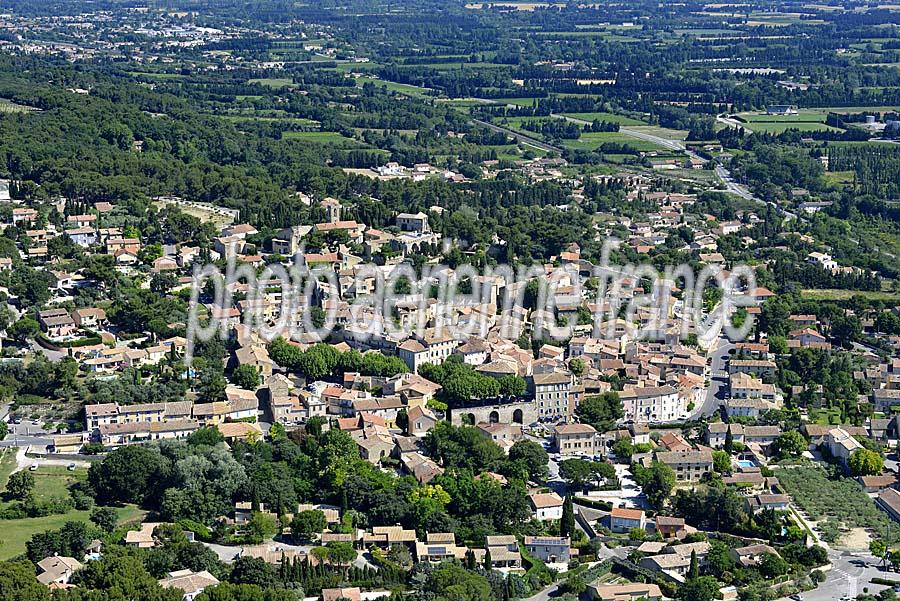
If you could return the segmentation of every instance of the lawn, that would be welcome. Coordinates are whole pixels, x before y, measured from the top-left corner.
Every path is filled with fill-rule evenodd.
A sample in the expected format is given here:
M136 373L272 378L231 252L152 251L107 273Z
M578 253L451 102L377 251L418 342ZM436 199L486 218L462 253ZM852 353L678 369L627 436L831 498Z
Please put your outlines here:
M834 409L811 409L809 413L810 421L815 424L820 425L841 425L841 414L840 410Z
M618 123L625 126L641 126L646 124L639 120L627 116L604 112L591 112L589 113L563 113L564 116L570 117L576 119L593 122L595 120Z
M25 552L27 542L34 533L58 529L68 521L89 522L90 511L73 510L67 513L42 517L0 521L0 560L6 560ZM54 496L64 496L68 494L68 485L87 478L87 469L79 469L71 471L61 466L42 466L32 473L35 478L34 495L40 499L47 499ZM8 476L15 464L15 450L5 451L0 461L0 477L5 491ZM120 524L141 520L146 512L133 505L117 508ZM2 501L0 508L7 506L10 502Z
M855 172L851 171L830 171L823 174L826 181L830 184L839 186L842 185L852 184L854 180Z

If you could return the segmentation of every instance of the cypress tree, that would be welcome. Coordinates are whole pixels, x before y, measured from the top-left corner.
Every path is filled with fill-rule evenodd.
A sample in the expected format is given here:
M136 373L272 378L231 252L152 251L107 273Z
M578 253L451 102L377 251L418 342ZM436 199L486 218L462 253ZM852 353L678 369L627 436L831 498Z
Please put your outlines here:
M561 521L560 522L560 537L572 536L575 529L575 523L573 503L570 495L567 495L563 505Z

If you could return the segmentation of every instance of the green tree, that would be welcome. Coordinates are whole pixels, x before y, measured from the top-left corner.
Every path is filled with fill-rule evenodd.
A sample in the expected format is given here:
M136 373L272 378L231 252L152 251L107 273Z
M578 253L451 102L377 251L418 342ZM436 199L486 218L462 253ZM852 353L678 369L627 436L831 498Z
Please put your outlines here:
M272 537L278 532L276 518L269 514L257 511L253 511L246 526L251 537L255 540L261 542Z
M319 510L306 510L298 513L294 516L291 522L291 532L294 537L301 540L308 540L314 534L321 533L327 526L325 514Z
M727 452L715 450L717 451L713 451L713 467L716 472L722 474L731 472L732 465L731 461L731 457Z
M676 592L676 598L682 601L712 601L717 598L719 589L718 581L713 577L709 576L701 576L689 580L679 586Z
M296 590L265 588L251 584L233 584L224 582L213 587L207 588L199 595L195 597L195 601L295 601L304 595L298 595Z
M261 378L257 367L249 364L245 364L239 366L233 370L231 377L232 383L241 388L249 390L255 390L260 386Z
M529 477L533 480L541 483L547 479L549 456L543 446L532 440L523 439L514 443L509 452L509 457L510 461L522 461L528 470Z
M48 588L36 580L34 565L26 561L2 561L0 565L0 597L6 601L50 601L50 592Z
M118 515L116 509L109 507L95 507L90 514L90 520L102 530L108 533L113 532L117 526L118 520Z
M571 495L567 495L564 501L562 515L560 523L560 536L564 537L573 535L575 531L575 520L573 504Z
M734 439L730 423L727 428L724 444L723 450L730 455L734 453Z
M167 589L160 586L156 578L150 575L138 557L130 554L125 550L106 548L102 559L85 563L84 567L73 576L71 582L80 588L96 592L87 599L140 599L144 601L181 601L184 592L176 589ZM116 591L119 596L102 596L101 591L108 593Z
M140 445L130 445L113 451L101 462L93 464L88 472L88 480L96 495L98 503L106 505L118 503L143 503L152 496L158 496L160 485L171 466L166 458L162 456L158 449Z
M586 396L576 408L576 414L581 422L589 424L599 431L605 432L613 428L616 421L624 417L624 409L620 398L617 392L606 392L600 395Z
M859 476L876 475L881 474L884 468L884 457L879 453L863 448L853 451L847 463L852 475Z
M277 581L277 575L273 566L267 563L264 559L256 557L240 557L233 563L229 579L233 584L243 584L254 585L265 588L274 587Z
M808 449L809 444L803 435L796 430L792 430L779 435L775 442L775 448L777 456L783 459L799 457L804 452Z
M671 467L662 463L654 462L652 466L646 471L648 472L641 485L643 491L651 505L658 509L662 508L671 494L676 481L675 474Z
M25 499L31 492L35 485L35 479L33 475L30 471L20 471L9 476L6 493L12 498L19 499Z
M780 556L774 553L765 553L761 559L759 565L760 573L766 578L771 579L787 573L790 568L789 564Z

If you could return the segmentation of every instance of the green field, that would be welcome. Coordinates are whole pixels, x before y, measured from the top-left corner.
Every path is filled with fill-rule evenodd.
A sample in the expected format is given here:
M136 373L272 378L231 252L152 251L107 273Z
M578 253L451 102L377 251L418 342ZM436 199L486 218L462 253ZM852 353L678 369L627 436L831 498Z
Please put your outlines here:
M258 84L277 89L284 87L289 87L295 85L291 78L260 78L258 79L252 79L248 80L247 84Z
M307 132L291 131L286 131L282 133L282 139L296 139L305 140L311 142L357 148L365 146L361 142L344 136L336 132L318 131Z
M805 289L800 292L803 299L816 300L820 301L824 300L843 301L848 300L854 296L860 296L870 300L875 300L896 302L900 302L900 292L876 291L864 291L837 289Z
M492 102L500 104L506 104L525 107L532 107L536 101L540 102L541 98L529 97L523 97L521 98L508 98L492 99Z
M620 132L590 132L582 134L580 138L576 140L565 140L563 145L574 150L595 150L605 143L618 143L630 146L638 151L645 151L664 150L664 148L653 142L636 138Z
M65 514L53 515L42 517L0 521L0 560L9 559L25 552L27 542L35 533L61 528L67 521L89 522L90 511L73 510ZM82 468L71 471L61 466L42 466L32 473L35 479L34 494L39 500L68 495L68 485L87 478L87 470ZM4 490L10 473L15 465L15 450L5 451L0 461L0 479L3 483ZM146 512L133 505L117 508L120 524L141 520ZM0 508L6 507L11 503L2 501Z
M810 122L819 123L824 123L826 119L826 112L821 109L800 109L796 115L769 115L765 113L742 113L737 115L751 124L756 122L775 123L787 122L794 123Z
M8 99L0 98L0 113L23 113L32 111L36 109L16 103Z
M664 139L682 141L687 137L688 132L684 130L680 130L665 128L666 127L642 125L643 126L629 126L628 129L634 131L659 137Z
M754 122L749 125L749 129L754 132L779 134L790 129L795 129L801 132L824 131L829 131L840 132L840 129L826 125L825 123L803 121L805 122Z
M604 112L592 112L590 113L563 113L564 116L576 119L593 122L595 120L618 123L624 126L642 126L646 125L644 122L627 116Z
M360 76L356 78L357 83L360 87L366 83L371 83L378 87L383 87L395 92L412 96L423 96L427 94L428 90L422 87L406 84L388 81L368 76Z

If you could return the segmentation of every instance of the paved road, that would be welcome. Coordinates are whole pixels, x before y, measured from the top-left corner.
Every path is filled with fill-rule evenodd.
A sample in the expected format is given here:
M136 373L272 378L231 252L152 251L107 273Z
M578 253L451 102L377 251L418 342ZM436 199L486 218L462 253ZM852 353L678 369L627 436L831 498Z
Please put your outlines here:
M44 466L53 466L66 467L73 464L77 467L84 468L90 468L91 462L82 460L78 460L55 458L35 458L27 457L26 453L30 450L28 447L20 447L16 454L16 466L11 473L13 473L27 469L33 465Z
M830 551L829 557L834 568L827 573L826 581L821 584L815 589L801 594L801 600L806 601L832 601L846 597L856 598L867 587L870 594L876 594L887 587L869 582L874 577L880 577L892 579L897 579L897 574L889 572L882 572L877 566L877 559L868 554L852 554L844 552Z
M730 356L730 351L735 348L733 343L723 337L718 339L716 346L713 350L710 369L710 382L704 402L692 417L708 416L717 412L721 403L724 399L728 384L728 379L726 367L727 361Z
M493 131L505 133L510 136L526 145L545 151L549 152L564 153L563 149L551 145L546 143L524 135L511 129L486 122L474 118L472 121Z
M619 133L642 140L651 142L670 150L677 151L686 151L686 148L682 141L664 138L625 127L620 127ZM551 117L561 118L567 121L581 125L591 125L591 122L559 114L555 114L551 113Z
M0 448L9 447L25 447L30 446L36 448L41 448L45 447L53 442L49 435L56 431L44 431L42 424L34 425L31 421L23 420L22 424L17 424L9 423L9 432L4 440L0 441Z
M805 223L809 223L806 218L784 208L771 201L767 202L753 195L747 187L735 181L732 177L730 172L723 165L718 165L715 169L716 174L724 183L728 192L732 193L746 200L750 200L764 206L770 206L788 220L798 220ZM876 247L873 249L880 254L893 260L897 260L899 256ZM860 240L849 236L847 239L858 246L860 245Z

